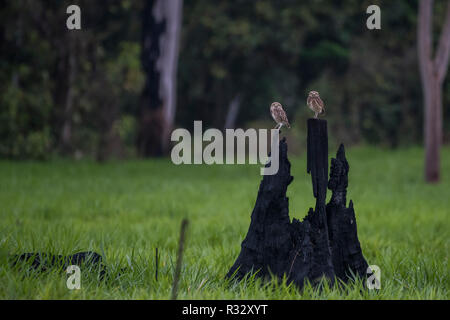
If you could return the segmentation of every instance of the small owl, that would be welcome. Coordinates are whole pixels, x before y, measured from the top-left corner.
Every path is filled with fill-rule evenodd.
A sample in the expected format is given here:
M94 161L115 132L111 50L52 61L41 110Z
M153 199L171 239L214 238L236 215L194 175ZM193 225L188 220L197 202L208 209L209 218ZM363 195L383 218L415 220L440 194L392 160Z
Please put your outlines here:
M270 110L272 118L274 119L277 124L278 125L274 128L277 129L281 129L282 126L285 125L290 129L290 125L288 119L284 110L283 109L281 104L277 102L273 102L270 107Z
M313 111L315 112L315 118L317 118L319 114L324 114L325 110L324 104L320 97L318 92L316 91L310 91L308 95L307 102L308 107Z

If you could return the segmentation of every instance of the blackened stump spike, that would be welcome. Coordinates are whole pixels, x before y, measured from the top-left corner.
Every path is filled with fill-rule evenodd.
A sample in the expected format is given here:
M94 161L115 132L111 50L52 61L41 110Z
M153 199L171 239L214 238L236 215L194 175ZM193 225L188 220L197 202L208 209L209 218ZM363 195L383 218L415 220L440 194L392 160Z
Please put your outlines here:
M356 219L352 201L350 199L349 208L346 207L346 197L347 191L349 166L345 154L344 146L341 144L335 158L332 160L330 176L328 187L332 192L332 197L326 208L327 216L327 221L333 266L337 277L344 280L344 281L353 275L365 277L368 265L362 253L357 233Z
M306 218L311 224L311 230L310 237L311 241L314 245L314 249L311 255L311 262L313 267L309 276L312 281L319 279L324 276L333 281L334 272L331 260L331 252L328 243L329 243L325 204L326 198L328 179L328 146L327 121L319 119L308 119L307 123L308 131L308 147L307 152L308 156L309 166L313 187L313 193L316 199L316 203L315 210L310 212Z
M287 157L287 147L286 138L281 138L279 145L279 169L277 173L273 175L265 175L261 181L255 205L251 217L251 221L247 235L241 245L241 252L234 264L229 271L226 277L231 277L236 271L236 277L240 279L250 272L259 270L258 275L262 277L269 277L271 272L278 276L282 276L285 271L285 261L288 256L292 246L290 234L290 222L288 210L288 199L286 195L287 188L293 179L290 173L290 163ZM270 166L269 162L266 167Z
M311 174L313 189L313 196L325 205L326 193L326 188L328 176L328 147L327 124L326 120L316 119L308 119L307 124L308 131L307 136L307 172Z
M344 161L344 160L346 161L345 153L345 149L343 144L340 144L339 148L336 155L336 159L341 160L339 161Z

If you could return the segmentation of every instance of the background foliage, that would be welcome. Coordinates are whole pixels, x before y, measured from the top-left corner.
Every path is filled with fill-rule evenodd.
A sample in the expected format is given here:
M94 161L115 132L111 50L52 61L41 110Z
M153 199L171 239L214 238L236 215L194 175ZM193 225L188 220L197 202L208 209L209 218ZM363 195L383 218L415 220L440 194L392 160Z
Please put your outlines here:
M178 73L177 126L191 128L194 120L203 120L206 126L223 128L229 104L236 96L240 96L241 106L236 125L241 127L256 126L273 126L267 109L272 101L279 101L285 106L294 128L290 133L295 139L304 133L303 122L310 114L305 105L306 93L312 89L318 90L325 101L330 129L337 140L347 144L366 143L396 147L400 145L419 144L422 140L422 97L416 51L417 1L406 0L390 1L371 1L351 0L343 1L247 0L222 1L190 0L184 3L180 56ZM75 1L19 1L6 1L0 12L2 24L0 62L0 156L8 158L44 158L61 153L77 157L91 156L101 160L111 156L131 156L135 154L138 108L145 76L141 66L141 32L143 0ZM82 31L68 31L65 25L67 5L77 3L82 9ZM366 7L377 3L382 9L382 30L369 31L366 27ZM450 82L448 76L444 86L444 136L448 143L450 137L449 118ZM445 1L437 1L434 7L435 41L442 25ZM61 141L62 124L68 120L73 125L70 149L63 148ZM67 120L64 111L69 88L73 95L73 111ZM69 69L70 50L75 56L75 68ZM68 80L71 73L75 77L72 84Z

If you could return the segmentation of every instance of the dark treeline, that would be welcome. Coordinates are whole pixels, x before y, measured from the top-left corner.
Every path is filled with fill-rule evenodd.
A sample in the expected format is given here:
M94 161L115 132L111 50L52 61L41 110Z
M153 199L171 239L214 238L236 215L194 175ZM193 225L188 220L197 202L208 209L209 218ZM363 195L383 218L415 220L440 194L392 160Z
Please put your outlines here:
M348 0L344 1L244 0L225 1L187 0L183 5L178 65L175 126L191 128L194 120L204 120L204 127L238 127L260 126L273 127L268 110L272 101L282 102L293 125L291 133L299 137L304 134L306 118L311 116L305 103L308 90L318 90L327 105L326 117L335 137L345 144L370 143L395 147L400 145L419 144L423 142L423 102L417 54L417 32L418 2L410 0L382 1ZM113 1L65 1L7 0L0 10L1 28L0 119L0 158L45 158L54 153L78 157L91 156L101 160L111 156L132 156L139 153L138 140L142 104L149 102L143 96L147 75L143 67L142 42L144 29L146 1L117 0ZM382 30L366 29L366 7L377 3L382 9ZM66 28L67 8L72 3L81 7L82 30L70 31ZM444 139L449 142L450 81L448 76L443 85ZM435 1L433 25L434 41L438 41L445 14L446 1Z

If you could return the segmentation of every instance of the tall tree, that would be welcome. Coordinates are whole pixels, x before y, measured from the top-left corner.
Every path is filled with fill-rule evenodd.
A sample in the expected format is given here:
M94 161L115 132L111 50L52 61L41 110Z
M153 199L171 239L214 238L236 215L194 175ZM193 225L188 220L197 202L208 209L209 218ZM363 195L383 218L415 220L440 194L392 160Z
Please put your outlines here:
M167 153L170 139L170 134L175 120L176 100L176 79L179 45L179 39L182 16L182 0L147 0L143 12L142 60L143 68L147 77L142 99L140 125L138 141L138 148L141 155L146 156L159 156Z
M445 21L441 35L434 58L432 56L432 22L433 0L420 0L419 5L418 30L418 51L420 71L423 89L424 117L425 166L425 180L428 182L438 182L440 178L440 150L442 142L443 130L443 105L442 94L443 84L447 71L449 61L450 47L450 1L448 1Z
M61 148L64 153L70 153L72 149L72 121L74 108L74 104L75 92L74 93L78 67L77 64L77 57L76 46L77 38L76 31L69 31L67 37L69 50L65 50L67 57L67 63L64 69L67 73L67 78L66 82L67 88L65 94L63 114L62 119L63 121L61 135Z

